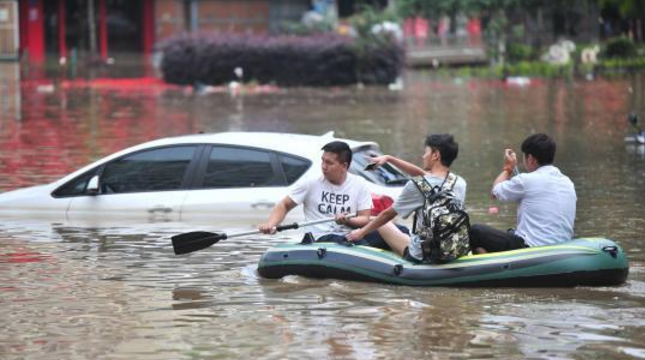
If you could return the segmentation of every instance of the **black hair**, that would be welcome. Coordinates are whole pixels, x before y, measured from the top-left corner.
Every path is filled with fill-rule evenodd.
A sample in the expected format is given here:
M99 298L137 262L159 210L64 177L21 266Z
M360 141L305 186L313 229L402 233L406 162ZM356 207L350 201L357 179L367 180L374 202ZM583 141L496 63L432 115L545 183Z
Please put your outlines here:
M523 142L520 148L525 155L532 155L537 161L539 165L548 165L553 163L556 151L556 144L554 140L544 133L539 133L528 136Z
M348 168L351 163L352 159L352 151L346 142L339 141L335 141L328 143L321 148L325 152L329 152L333 153L337 155L338 159L341 163L347 163Z
M440 152L441 158L441 164L447 167L451 166L452 162L457 158L459 149L458 143L454 141L453 135L447 134L433 134L426 137L425 146L429 147Z

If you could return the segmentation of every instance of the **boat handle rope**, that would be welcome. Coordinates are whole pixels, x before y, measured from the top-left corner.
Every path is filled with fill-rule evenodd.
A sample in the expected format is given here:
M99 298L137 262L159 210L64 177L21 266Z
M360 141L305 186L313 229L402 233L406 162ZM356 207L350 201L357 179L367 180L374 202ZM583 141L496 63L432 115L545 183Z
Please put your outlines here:
M618 247L616 246L606 246L602 248L602 251L609 253L612 258L616 258L618 253Z
M401 264L396 264L393 268L394 275L398 277L403 271L403 265Z
M325 248L318 248L317 251L317 255L320 260L326 256L327 249Z

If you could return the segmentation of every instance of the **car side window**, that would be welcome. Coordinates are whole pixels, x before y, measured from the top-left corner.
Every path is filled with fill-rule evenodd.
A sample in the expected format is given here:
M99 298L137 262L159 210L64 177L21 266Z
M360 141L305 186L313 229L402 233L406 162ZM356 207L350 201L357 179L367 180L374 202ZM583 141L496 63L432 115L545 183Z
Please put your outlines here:
M139 152L116 160L107 164L101 177L100 185L102 194L176 190L180 189L187 169L193 157L196 146L177 146L175 147L161 148Z
M57 189L53 194L54 197L64 197L81 196L86 194L86 189L89 181L92 177L96 175L98 169L94 169L68 182L62 186Z
M274 172L271 159L272 153L260 150L221 146L223 147L212 147L209 157L208 162L202 186L208 188L256 187L282 185L283 181L281 181L279 176Z
M280 153L279 159L286 177L288 185L292 184L306 172L312 164L309 160L286 155Z

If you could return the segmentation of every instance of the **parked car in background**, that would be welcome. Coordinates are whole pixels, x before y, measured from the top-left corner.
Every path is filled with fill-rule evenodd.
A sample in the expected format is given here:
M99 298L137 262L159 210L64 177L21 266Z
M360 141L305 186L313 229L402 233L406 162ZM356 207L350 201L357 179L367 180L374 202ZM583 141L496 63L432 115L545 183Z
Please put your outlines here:
M89 216L112 218L144 218L150 221L185 221L211 219L263 219L297 182L313 176L321 176L320 165L323 145L334 140L346 141L355 153L350 172L362 176L367 180L377 207L386 207L400 192L408 178L393 166L385 165L373 171L364 171L370 156L380 154L377 143L335 138L332 132L319 136L277 133L245 132L214 133L165 138L148 142L123 150L99 160L50 184L20 189L0 194L0 214L22 214L26 217L47 214L71 220ZM301 211L293 211L295 219L302 218Z

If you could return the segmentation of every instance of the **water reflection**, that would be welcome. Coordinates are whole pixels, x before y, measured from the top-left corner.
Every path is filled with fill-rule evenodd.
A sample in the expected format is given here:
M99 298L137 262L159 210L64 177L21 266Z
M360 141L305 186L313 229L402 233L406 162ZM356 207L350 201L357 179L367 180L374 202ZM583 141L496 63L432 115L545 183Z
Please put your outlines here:
M626 146L626 149L627 153L634 155L635 158L640 158L641 160L645 160L645 144L630 144Z
M20 68L19 64L11 62L0 62L0 94L4 94L0 99L0 113L8 115L8 118L12 118L16 120L22 120L22 101L21 97Z
M100 218L84 223L4 217L0 222L0 353L3 359L99 358L178 359L205 358L469 358L640 358L645 353L642 321L645 305L645 255L641 244L645 218L643 185L645 180L642 147L624 144L623 138L630 130L623 116L630 111L645 113L644 77L586 82L541 81L520 89L495 81L447 81L422 73L408 74L405 91L397 92L371 88L295 89L230 96L227 92L193 93L191 89L94 81L55 84L50 88L32 82L19 86L19 117L13 110L0 112L0 190L51 181L104 155L152 138L202 131L252 130L283 131L321 134L334 129L341 136L380 142L385 152L419 163L425 132L454 132L462 148L454 169L468 180L467 204L474 222L484 222L501 228L514 225L515 207L502 204L499 213L490 213L489 187L501 164L501 150L507 146L517 148L528 132L549 131L558 140L558 165L576 182L578 200L577 236L605 236L616 240L626 249L632 266L627 284L619 287L563 289L427 289L291 277L279 280L260 279L254 265L269 245L298 239L295 233L224 240L206 250L175 257L169 239L174 234L195 230L236 232L251 228L264 219L227 223L214 214L210 223L146 223Z

